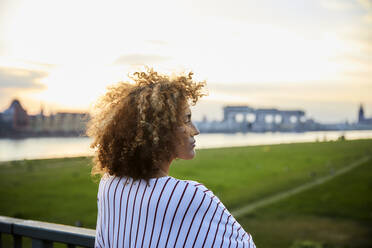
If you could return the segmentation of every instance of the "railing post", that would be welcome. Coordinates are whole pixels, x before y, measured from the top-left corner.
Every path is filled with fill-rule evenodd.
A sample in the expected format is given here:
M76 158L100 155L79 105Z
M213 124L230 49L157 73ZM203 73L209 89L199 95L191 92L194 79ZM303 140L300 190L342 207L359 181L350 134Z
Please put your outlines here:
M22 236L18 235L14 235L13 233L13 245L14 243L13 247L16 248L22 248Z
M36 239L33 238L32 241L32 248L53 248L53 243L49 241L42 240Z

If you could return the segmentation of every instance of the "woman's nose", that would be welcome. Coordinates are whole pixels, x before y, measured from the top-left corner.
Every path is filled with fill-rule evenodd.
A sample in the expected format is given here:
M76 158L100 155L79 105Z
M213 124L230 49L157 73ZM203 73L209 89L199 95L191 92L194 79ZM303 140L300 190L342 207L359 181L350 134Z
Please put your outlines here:
M192 136L196 136L196 135L200 134L200 132L196 126L192 123Z

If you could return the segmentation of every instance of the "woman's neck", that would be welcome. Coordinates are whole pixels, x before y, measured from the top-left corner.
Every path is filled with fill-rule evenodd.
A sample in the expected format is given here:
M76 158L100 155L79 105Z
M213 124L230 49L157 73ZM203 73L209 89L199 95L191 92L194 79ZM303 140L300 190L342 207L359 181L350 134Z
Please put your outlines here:
M156 175L154 176L157 177L164 177L169 175L169 170L171 162L171 161L169 162L164 162L160 163L158 167L158 171Z

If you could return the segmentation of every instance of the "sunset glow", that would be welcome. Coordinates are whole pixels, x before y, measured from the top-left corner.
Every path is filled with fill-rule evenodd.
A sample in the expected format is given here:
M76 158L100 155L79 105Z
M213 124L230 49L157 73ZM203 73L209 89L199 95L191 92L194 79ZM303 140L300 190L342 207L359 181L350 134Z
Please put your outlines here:
M361 0L269 1L172 1L168 0L156 1L18 1L4 0L0 5L0 112L5 109L13 98L19 98L29 113L37 113L42 105L49 112L65 110L74 111L87 111L108 85L127 79L127 74L147 65L168 73L193 70L197 79L207 81L209 96L202 100L200 108L196 108L194 116L199 119L227 104L243 104L259 107L302 109L309 115L321 121L355 121L359 103L364 103L367 115L372 115L372 0ZM218 111L212 118L219 117Z

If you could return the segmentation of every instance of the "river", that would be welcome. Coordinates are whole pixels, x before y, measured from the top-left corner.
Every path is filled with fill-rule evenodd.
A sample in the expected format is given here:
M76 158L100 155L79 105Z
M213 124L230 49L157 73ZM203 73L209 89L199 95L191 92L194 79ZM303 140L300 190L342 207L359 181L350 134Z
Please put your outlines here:
M297 133L256 133L216 134L202 134L195 136L197 149L223 147L243 146L262 145L272 144L291 143L337 140L343 134L347 140L358 139L372 139L372 130L366 131L325 131ZM0 161L4 161L30 159L48 158L71 157L92 155L93 151L89 146L91 139L87 137L61 137L57 138L44 138L8 139L0 139Z

